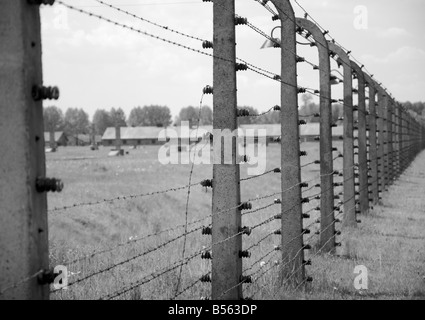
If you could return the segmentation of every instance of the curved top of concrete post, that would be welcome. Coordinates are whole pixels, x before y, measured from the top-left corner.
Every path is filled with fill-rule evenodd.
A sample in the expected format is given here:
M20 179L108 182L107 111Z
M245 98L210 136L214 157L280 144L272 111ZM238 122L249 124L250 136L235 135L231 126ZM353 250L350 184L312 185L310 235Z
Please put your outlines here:
M384 96L389 96L382 86L376 82L375 81L376 86L375 87L378 92Z
M358 79L358 81L362 82L363 84L365 83L365 79L364 74L361 67L356 63L354 61L350 60L350 62L352 69L356 72Z
M317 42L327 50L329 50L328 42L327 42L325 37L319 27L313 22L307 19L303 18L296 18L296 23L301 27L308 30L312 35L316 42Z
M292 6L289 0L270 0L276 8L281 21L285 21L285 18L288 18L294 21L295 24L295 14Z
M339 46L331 41L328 41L329 50L333 51L334 52L338 55L340 60L344 63L346 67L350 67L351 70L351 63L348 54Z
M371 76L370 76L365 72L363 72L363 74L365 81L366 82L370 85L368 86L373 86L373 87L376 91L377 87L377 84L375 80L373 80Z

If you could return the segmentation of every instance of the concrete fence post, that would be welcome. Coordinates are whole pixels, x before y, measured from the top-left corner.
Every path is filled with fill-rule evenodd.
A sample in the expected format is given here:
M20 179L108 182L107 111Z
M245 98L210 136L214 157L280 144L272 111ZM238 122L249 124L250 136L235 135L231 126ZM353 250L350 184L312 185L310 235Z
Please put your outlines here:
M116 149L119 153L121 156L121 148L122 144L121 135L121 127L117 125L116 127L115 125L115 145Z
M242 269L242 261L240 254L242 247L242 236L238 235L241 225L241 213L238 207L240 203L240 175L237 157L237 137L233 137L231 149L231 163L226 163L225 150L230 146L225 146L221 137L214 137L214 155L217 156L216 150L221 150L218 159L214 159L213 173L212 216L212 300L240 300L242 296L242 286L237 284L241 283ZM235 35L235 5L234 0L214 0L214 39L213 44L214 50L213 71L213 88L214 92L213 111L213 130L227 130L234 132L237 128L236 62Z
M378 145L378 168L379 192L381 196L384 191L385 186L384 167L385 160L384 153L384 145L385 141L384 136L384 123L385 101L385 94L380 86L378 89Z
M45 150L42 100L47 91L43 89L39 6L32 4L28 1L2 0L0 6L0 132L5 139L0 139L0 149L4 151L0 159L1 176L0 185L0 291L6 290L0 299L49 299L49 287L38 282L38 272L49 269L48 250L47 194L37 187L37 182L45 178L46 171L45 162Z
M408 160L408 164L406 165L410 165L412 157L412 151L413 147L412 142L412 124L411 117L409 113L407 113L407 132L408 150L408 154L407 152Z
M344 71L344 75L343 79L344 85L344 123L343 152L344 156L343 160L344 192L344 210L343 227L353 227L357 226L355 202L355 192L354 169L354 138L353 131L354 127L353 114L353 90L352 85L353 81L352 76L352 69L350 60L346 52L337 45L329 41L328 40L329 49L338 55L340 64L342 64Z
M96 140L96 128L94 123L92 123L91 128L91 149L94 150L98 150L98 146Z
M332 129L332 110L331 87L330 78L331 74L330 69L330 61L328 44L322 32L317 25L307 19L297 18L297 25L305 29L312 34L314 40L318 43L320 83L320 151L321 197L320 210L321 214L320 223L321 230L320 235L320 245L324 252L335 252L335 235L334 200L333 173Z
M382 183L382 192L386 192L389 179L388 181L388 165L389 161L388 160L388 117L387 119L388 113L388 95L384 90L383 97L382 113L383 127L382 139L383 147L383 160Z
M49 145L52 150L52 152L56 151L56 146L55 135L55 131L53 130L52 129L49 133Z
M394 173L394 164L393 166L394 158L393 153L394 149L393 146L393 132L394 128L393 123L393 103L392 99L388 96L387 113L387 153L388 155L387 160L388 158L387 167L387 184L388 186L392 184L393 183Z
M393 144L393 181L397 179L398 174L398 130L397 109L397 105L395 100L393 100L393 113L392 117L393 121L393 134L392 138Z
M401 124L400 126L401 128L401 144L400 142L401 150L401 170L400 168L401 173L403 173L405 168L405 119L404 108L401 104L400 107L400 118L399 120Z
M397 138L397 177L401 176L402 170L402 151L403 153L402 146L402 138L403 140L402 133L402 111L400 103L396 102L396 118L397 134L396 132Z
M351 61L351 65L353 69L357 76L358 82L358 152L358 161L359 183L359 206L361 214L367 214L369 210L369 196L368 179L367 146L366 117L366 110L365 81L364 74L361 67L358 66L355 62Z
M375 81L372 80L371 77L364 73L365 78L369 88L369 112L368 121L369 133L368 138L369 144L368 155L369 153L370 171L370 178L369 182L371 186L371 200L372 204L377 204L379 200L378 185L378 165L377 138L377 123L376 96Z
M403 131L404 139L403 137L404 159L404 170L408 167L409 163L410 152L409 129L409 120L407 110L406 112L406 108L403 113L403 118L404 124Z
M281 269L281 281L285 281L290 275L292 277L286 281L295 284L302 283L305 279L303 241L302 231L303 227L302 214L301 191L300 183L301 181L300 158L299 131L298 98L297 75L297 68L296 55L288 52L296 53L296 25L294 12L289 0L271 0L278 12L281 23L281 103L281 185L282 192L281 207L282 218L281 221L281 238L282 262L285 267Z
M409 126L411 125L410 122L410 115L407 110L407 107L404 111L404 115L405 127L404 126L405 132L405 139L404 137L405 145L405 155L404 155L406 160L405 163L405 168L407 168L409 166L410 162L410 130Z

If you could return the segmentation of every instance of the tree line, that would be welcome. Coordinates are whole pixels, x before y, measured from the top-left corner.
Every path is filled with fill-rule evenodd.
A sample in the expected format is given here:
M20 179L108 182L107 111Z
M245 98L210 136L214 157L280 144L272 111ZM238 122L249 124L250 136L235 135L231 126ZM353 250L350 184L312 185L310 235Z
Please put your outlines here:
M133 127L144 126L167 127L173 124L171 112L167 106L151 105L150 106L136 107L131 110L128 118L122 108L111 108L109 111L104 109L97 109L94 114L91 122L88 115L82 108L69 108L64 112L56 106L51 106L44 108L43 112L44 120L44 127L46 132L55 131L64 131L67 135L74 136L81 134L90 134L92 130L92 124L97 135L103 135L104 131L109 127ZM205 106L201 109L191 106L181 109L179 114L174 121L174 125L178 125L183 121L188 121L190 126L197 124L199 119L200 125L212 125L213 114L211 107Z
M178 116L172 122L172 116L170 110L167 106L153 105L141 107L139 106L132 109L127 117L124 111L120 108L111 108L109 111L104 109L97 109L91 122L88 115L82 108L69 108L64 112L60 109L54 106L44 108L44 121L45 131L64 131L67 135L74 136L81 134L90 134L92 125L94 125L96 135L103 135L104 131L109 127L131 127L146 126L167 127L173 124L180 125L182 121L188 121L190 126L198 124L198 118L200 125L212 125L213 121L213 110L208 106L203 106L201 110L197 107L190 106L181 109ZM260 114L257 109L249 106L242 106L238 108L248 110L250 115L238 118L239 124L276 124L280 123L280 111L271 111L264 114ZM321 118L313 116L321 111L319 105L313 102L313 96L309 94L305 94L301 96L301 106L299 106L299 114L305 119L310 122L319 122ZM419 115L425 116L425 102L404 102L404 106ZM343 106L340 104L332 104L332 111L333 122L337 122L343 115Z

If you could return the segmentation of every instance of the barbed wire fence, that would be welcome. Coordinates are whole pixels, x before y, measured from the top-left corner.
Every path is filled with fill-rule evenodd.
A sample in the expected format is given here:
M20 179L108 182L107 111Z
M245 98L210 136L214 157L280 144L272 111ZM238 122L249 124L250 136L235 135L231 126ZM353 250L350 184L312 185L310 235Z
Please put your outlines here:
M22 25L1 37L28 40L32 48L22 48L31 57L22 64L32 63L37 67L33 76L40 85L31 87L26 91L27 107L35 110L25 124L37 142L36 146L25 144L35 162L26 162L27 179L15 182L21 186L32 180L30 191L21 196L33 203L23 220L8 220L1 224L7 229L1 239L12 249L29 237L21 233L11 236L10 231L18 222L36 226L37 236L22 247L37 247L37 253L28 258L25 250L6 250L0 284L0 297L46 298L64 294L65 289L48 288L57 275L48 265L47 214L60 215L77 208L90 207L186 191L185 224L130 238L113 246L62 262L64 266L70 267L98 259L102 262L75 277L65 288L70 291L80 286L82 294L95 283L120 274L115 290L97 292L97 299L155 298L152 284L160 278L171 288L166 299L198 298L193 293L204 292L202 299L225 300L262 298L260 294L269 283L262 280L266 275L278 274L280 287L293 292L314 280L308 274L307 266L314 265L315 259L321 253L334 254L342 242L337 240L346 227L355 227L374 205L378 204L383 193L425 147L424 125L397 102L347 49L343 47L295 0L304 13L304 18L296 18L289 0L255 0L270 14L272 20L281 22L281 40L277 41L245 18L236 14L234 1L222 0L206 1L213 4L214 41L204 39L134 14L101 0L95 0L98 4L182 37L201 42L202 50L111 19L60 0L30 0L21 2L7 1L0 3L1 12L22 12ZM193 164L186 185L138 194L130 194L47 209L46 191L62 191L63 186L59 180L45 178L45 164L41 100L58 98L58 89L42 86L40 54L39 5L55 4L116 26L213 59L214 76L213 84L203 87L199 111L205 94L213 95L214 112L213 129L234 131L238 129L238 117L261 116L280 111L281 136L278 140L281 150L280 166L247 178L240 178L240 165L249 161L248 154L240 154L236 144L232 144L230 164L224 164L224 153L218 154L221 164L214 164L212 177L192 183ZM257 115L250 115L248 111L237 108L237 72L247 70L281 84L281 104ZM281 52L281 72L273 72L235 56L236 26L245 26L272 42ZM308 154L300 148L299 127L306 124L305 118L320 118L319 153L316 159L303 160ZM201 218L190 220L188 214L191 188L212 188L212 214L204 214ZM320 89L299 86L297 82L297 67L298 63L307 63L320 73ZM276 191L248 199L241 191L241 184L255 183L260 178L276 183ZM343 120L342 151L333 144L332 104L342 104L344 112ZM298 95L308 93L320 98L320 113L304 116L298 114ZM331 82L336 79L331 73L331 58L343 69L344 100L332 99ZM319 51L319 63L314 63L297 55L297 44L304 45L295 39L297 35L303 37L311 47ZM176 259L158 264L152 254L162 252L180 240L183 244ZM210 134L200 147L213 145L213 150L224 150L222 137ZM188 236L201 237L207 242L197 241L197 249L187 247ZM19 272L10 272L11 259L26 266ZM34 25L30 34L24 33L24 24ZM126 256L113 254L116 250L128 249ZM143 250L137 250L133 244L143 244ZM190 264L196 262L194 271L188 270ZM200 269L198 260L207 261ZM21 82L28 88L27 80L22 78ZM358 88L353 88L353 80L357 80ZM321 172L311 179L313 171ZM353 96L357 97L357 106L353 102ZM21 232L32 234L32 229ZM199 149L196 143L193 153Z

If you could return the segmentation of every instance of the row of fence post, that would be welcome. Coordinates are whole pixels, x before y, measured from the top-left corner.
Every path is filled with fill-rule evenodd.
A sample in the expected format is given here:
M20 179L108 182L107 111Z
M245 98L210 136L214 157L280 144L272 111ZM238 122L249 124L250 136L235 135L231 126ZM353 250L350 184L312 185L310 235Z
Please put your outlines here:
M388 187L407 167L419 151L423 149L425 140L423 125L415 119L398 103L370 76L363 71L363 67L356 64L343 49L332 41L327 41L321 29L308 19L296 18L289 0L270 0L277 10L281 24L281 188L281 250L282 260L281 279L285 279L291 274L291 282L297 284L305 282L306 276L304 268L303 220L301 194L301 176L299 135L298 98L297 69L296 48L296 32L305 29L312 35L319 53L320 93L320 127L321 221L320 244L325 252L335 252L335 219L332 213L335 207L333 175L331 105L336 101L331 98L331 85L330 56L338 55L338 64L343 67L344 98L343 141L343 174L344 180L343 227L355 227L360 221L358 214L367 214L372 206L379 203L382 194ZM214 59L214 129L236 129L236 77L234 1L214 0L214 54L227 59ZM233 239L224 245L220 244L213 248L212 299L242 299L242 260L240 253L243 235L238 235L238 240ZM214 165L213 215L227 208L231 208L240 203L239 167L235 153L233 165ZM213 218L212 228L213 232L213 244L238 233L241 227L241 211L237 209L227 213L225 218ZM353 75L358 79L358 104L353 106ZM354 114L357 110L358 125L354 126ZM369 111L365 106L369 99ZM366 87L370 94L366 97Z

